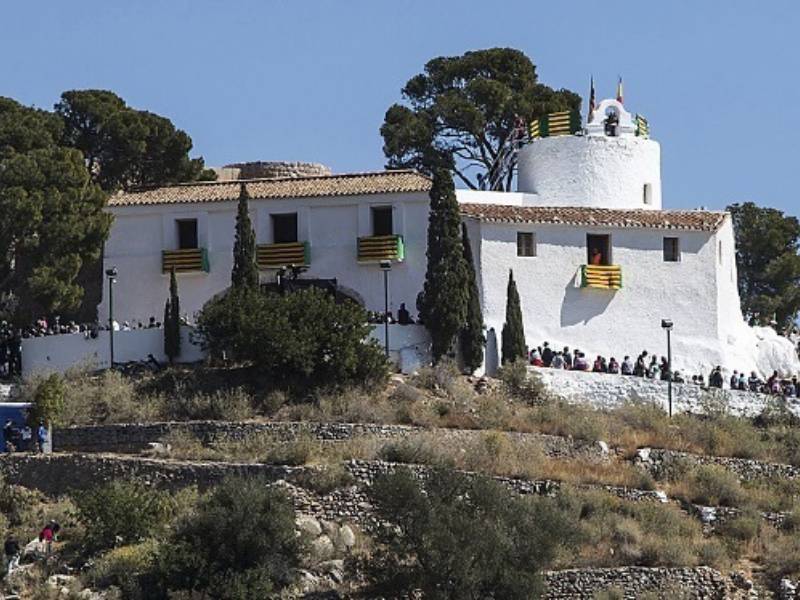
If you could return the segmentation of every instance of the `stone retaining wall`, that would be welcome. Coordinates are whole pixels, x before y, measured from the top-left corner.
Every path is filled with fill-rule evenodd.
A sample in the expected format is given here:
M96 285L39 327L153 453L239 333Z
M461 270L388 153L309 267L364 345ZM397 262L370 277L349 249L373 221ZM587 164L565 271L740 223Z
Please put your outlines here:
M605 409L615 408L631 401L642 401L655 403L667 410L668 396L668 386L666 382L638 377L586 372L572 371L535 367L530 367L531 371L539 375L546 387L567 401L588 404L596 408ZM673 384L673 412L689 412L699 414L704 413L709 402L717 406L723 406L734 416L753 417L759 415L774 397L762 394L727 390L708 390L692 384ZM797 398L790 398L787 407L795 414L800 415L800 403Z
M216 443L241 440L260 435L270 435L282 440L291 440L301 435L309 435L321 441L343 441L362 436L370 436L382 439L392 439L427 433L446 439L454 443L465 442L488 432L481 430L430 429L412 426L369 424L297 422L245 422L191 421L187 422L164 422L141 424L116 424L55 429L53 436L54 450L59 451L127 453L144 451L151 443L159 441L170 433L183 433L197 438L205 445ZM554 458L580 458L603 459L608 455L598 445L563 437L543 434L506 432L512 440L522 440L537 444L545 455Z
M746 583L739 589L731 580L715 570L708 567L684 568L672 568L622 567L605 569L595 568L545 572L545 579L548 589L545 600L593 600L601 591L615 590L621 593L626 600L640 598L647 592L651 593L653 598L692 600L735 600L749 598Z
M786 479L794 479L800 477L800 467L781 463L774 463L742 458L702 455L665 449L647 448L640 448L634 460L635 463L646 470L656 479L665 479L675 475L679 476L685 471L686 466L703 465L717 465L738 475L742 480L749 481L765 478Z

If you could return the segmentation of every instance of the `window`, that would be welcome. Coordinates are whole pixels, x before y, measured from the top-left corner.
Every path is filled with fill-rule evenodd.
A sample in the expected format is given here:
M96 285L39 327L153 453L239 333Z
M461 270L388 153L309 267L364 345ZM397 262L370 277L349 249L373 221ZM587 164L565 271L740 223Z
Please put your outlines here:
M592 265L612 265L612 257L611 236L607 235L587 234L587 264Z
M680 260L679 238L675 237L663 237L663 260L666 262L679 262Z
M645 183L643 187L643 203L646 205L652 205L652 187L650 183Z
M393 221L392 206L384 206L382 207L372 207L372 236L387 236L393 234Z
M293 243L298 241L297 228L297 213L289 213L287 214L275 214L271 215L273 232L273 243Z
M517 256L524 257L535 257L536 255L535 235L531 232L517 232Z
M178 249L194 249L198 248L198 234L197 219L180 219L176 220L178 244Z

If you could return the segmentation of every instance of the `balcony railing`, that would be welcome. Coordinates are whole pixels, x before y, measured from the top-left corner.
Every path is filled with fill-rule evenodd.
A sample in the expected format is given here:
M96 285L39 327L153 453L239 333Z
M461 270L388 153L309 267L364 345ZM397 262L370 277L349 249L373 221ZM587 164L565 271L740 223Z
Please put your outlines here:
M403 239L401 235L388 235L384 236L375 236L358 238L358 243L357 260L361 263L368 263L379 262L384 260L399 261L403 261L405 253Z
M581 287L585 287L605 289L622 289L622 273L620 265L582 265L582 272Z
M190 248L192 249L164 250L162 253L162 272L167 273L171 271L173 267L177 273L194 272L209 272L209 265L208 256L206 248Z
M267 269L291 266L308 266L310 263L310 247L308 242L291 242L287 243L261 244L257 246L257 262L259 269Z

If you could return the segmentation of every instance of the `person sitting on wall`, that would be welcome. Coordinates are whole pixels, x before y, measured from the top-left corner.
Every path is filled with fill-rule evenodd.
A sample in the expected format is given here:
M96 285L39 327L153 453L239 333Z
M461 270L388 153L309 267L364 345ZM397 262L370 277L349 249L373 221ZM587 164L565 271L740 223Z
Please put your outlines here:
M550 368L554 354L552 350L549 346L549 342L545 341L543 345L542 356L543 365Z
M796 392L796 388L794 384L791 380L785 382L783 389L783 395L788 398L789 397L794 397Z
M565 365L565 369L572 369L573 363L573 356L569 348L565 346L562 353L564 360Z
M620 374L620 365L614 357L612 357L609 359L607 372L610 374Z
M17 435L17 429L12 420L8 418L3 429L3 433L5 445L5 450L10 453L14 452L17 448L15 444L16 439Z
M737 388L740 391L747 391L747 379L746 379L744 371L739 372L739 378Z
M739 375L737 370L734 370L731 376L729 381L730 387L733 390L737 389L738 385Z
M748 380L748 385L749 391L754 392L759 392L762 387L762 383L755 371L752 371Z
M655 379L659 377L659 367L657 363L657 359L656 356L653 356L647 370L646 376L650 379Z
M634 364L629 355L625 355L623 361L621 365L621 374L631 376L634 374Z
M581 352L576 352L574 360L573 370L582 371L589 371L589 364L585 357L585 355Z
M633 375L639 377L644 377L646 372L645 356L642 353L637 359L633 371Z
M413 324L414 322L410 315L410 314L406 307L405 303L401 303L398 312L398 323L401 325L406 325Z
M595 360L592 367L592 372L599 373L603 372L601 356L599 355L598 355Z
M670 371L669 364L666 358L662 356L660 363L660 379L663 381L669 381L670 377Z
M672 379L674 383L685 383L685 381L679 371L675 371L673 374Z
M778 379L778 374L775 370L772 375L767 379L766 384L766 393L774 393L773 391L775 383Z
M539 367L543 366L543 362L541 356L541 354L538 348L534 348L530 353L530 363L531 365Z
M722 389L724 383L724 379L722 373L721 367L718 364L712 371L709 377L709 386L715 388Z
M563 356L560 352L555 352L552 359L551 364L551 368L558 369L564 369L565 367Z

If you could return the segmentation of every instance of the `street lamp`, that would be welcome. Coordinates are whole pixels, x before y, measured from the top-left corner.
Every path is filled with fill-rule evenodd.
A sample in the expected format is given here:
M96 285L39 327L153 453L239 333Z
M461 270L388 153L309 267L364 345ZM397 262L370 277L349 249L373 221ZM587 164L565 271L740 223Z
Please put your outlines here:
M388 360L389 356L389 323L388 319L389 315L388 284L388 275L391 268L391 260L383 260L379 263L384 276L384 312L385 334L385 354Z
M116 281L117 273L116 267L112 267L106 270L105 273L108 279L109 287L109 339L110 361L110 367L113 368L114 364L114 332L113 309L113 285Z
M662 319L661 324L662 328L665 329L667 336L667 358L668 380L668 412L670 418L672 415L672 383L673 377L671 357L671 331L673 327L673 322L669 319Z

